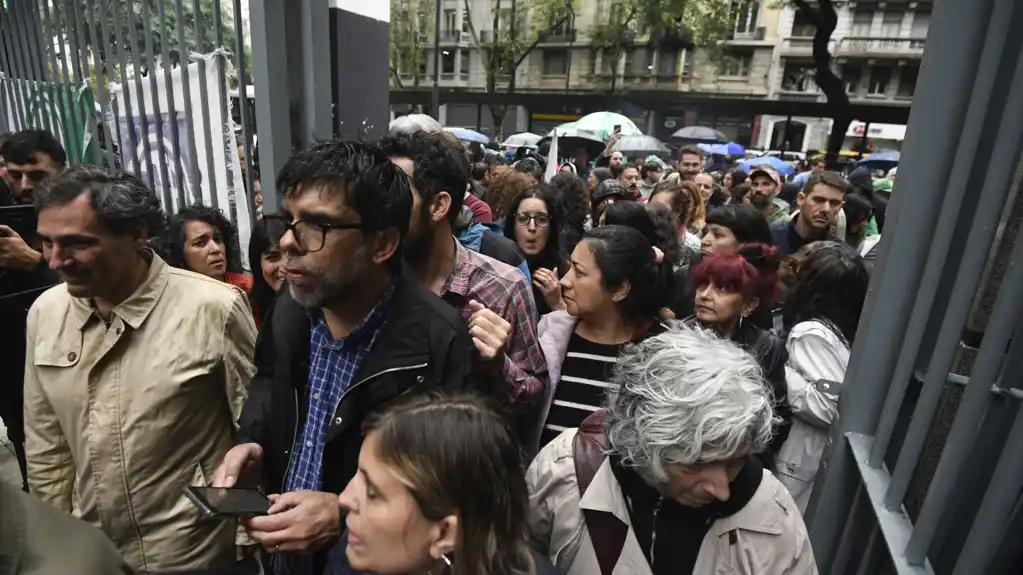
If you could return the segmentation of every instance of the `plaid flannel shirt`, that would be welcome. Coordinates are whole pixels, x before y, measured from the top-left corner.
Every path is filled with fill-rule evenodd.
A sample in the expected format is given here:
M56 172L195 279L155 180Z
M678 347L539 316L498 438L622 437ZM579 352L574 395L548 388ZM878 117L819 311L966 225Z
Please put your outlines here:
M308 394L308 413L302 430L293 446L292 461L285 483L284 492L303 490L319 491L322 487L322 461L328 429L341 398L350 385L359 367L372 349L386 322L386 313L396 285L393 281L385 295L357 327L341 340L333 339L321 310L317 310L311 315ZM311 573L310 557L291 554L281 554L274 564L274 572L278 575Z
M460 242L454 239L456 247L455 265L452 273L447 279L439 295L443 297L450 293L458 295L456 306L466 322L473 314L468 301L475 300L507 321L512 327L506 347L502 374L511 387L511 398L515 406L524 412L535 406L544 393L547 369L545 359L538 341L537 314L531 286L519 270L504 263L465 248Z

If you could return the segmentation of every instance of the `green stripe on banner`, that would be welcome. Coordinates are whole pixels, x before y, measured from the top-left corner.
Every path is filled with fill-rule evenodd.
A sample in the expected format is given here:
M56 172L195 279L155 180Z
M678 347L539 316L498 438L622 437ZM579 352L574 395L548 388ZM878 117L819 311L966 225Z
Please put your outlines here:
M70 163L98 164L97 144L92 137L91 127L96 123L94 108L95 104L92 89L88 85L75 86L45 82L4 79L2 83L9 83L14 90L20 90L28 96L25 114L19 123L31 129L44 129L53 132L63 142ZM8 94L13 93L5 89L4 93ZM13 111L13 107L7 107Z

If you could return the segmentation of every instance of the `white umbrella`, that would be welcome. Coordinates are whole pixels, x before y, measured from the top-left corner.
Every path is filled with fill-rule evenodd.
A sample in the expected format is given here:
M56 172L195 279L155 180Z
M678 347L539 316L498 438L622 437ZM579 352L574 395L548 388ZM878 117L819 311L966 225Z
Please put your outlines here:
M528 132L515 134L506 138L501 144L507 147L535 146L538 141L542 139L542 136Z

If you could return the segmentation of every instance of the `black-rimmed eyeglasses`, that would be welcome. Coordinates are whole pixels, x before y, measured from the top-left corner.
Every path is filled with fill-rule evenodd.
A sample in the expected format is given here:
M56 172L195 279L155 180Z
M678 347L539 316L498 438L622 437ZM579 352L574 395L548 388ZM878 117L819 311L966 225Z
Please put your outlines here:
M289 217L281 215L265 215L264 219L279 222L284 228L286 232L291 231L300 249L307 253L318 252L324 248L327 233L333 230L363 230L363 223L341 223L306 221L301 220L291 221Z
M525 227L528 226L531 221L535 222L537 227L547 227L550 223L550 217L548 214L540 213L532 213L521 212L515 214L515 221L516 225Z

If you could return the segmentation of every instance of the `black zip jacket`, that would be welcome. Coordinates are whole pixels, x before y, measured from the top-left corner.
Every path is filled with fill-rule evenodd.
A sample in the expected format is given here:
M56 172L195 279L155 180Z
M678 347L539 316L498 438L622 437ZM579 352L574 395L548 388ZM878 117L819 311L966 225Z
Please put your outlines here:
M457 312L405 273L399 276L387 313L386 323L372 350L359 367L347 391L342 395L329 427L323 457L323 492L340 493L355 474L363 437L362 426L366 417L376 409L413 388L432 385L455 389L469 388L474 349L465 323ZM310 321L306 310L293 300L285 287L268 312L257 341L255 359L257 371L239 422L236 443L256 442L263 447L263 487L270 493L280 493L289 467L293 443L305 423L308 408L309 346Z

